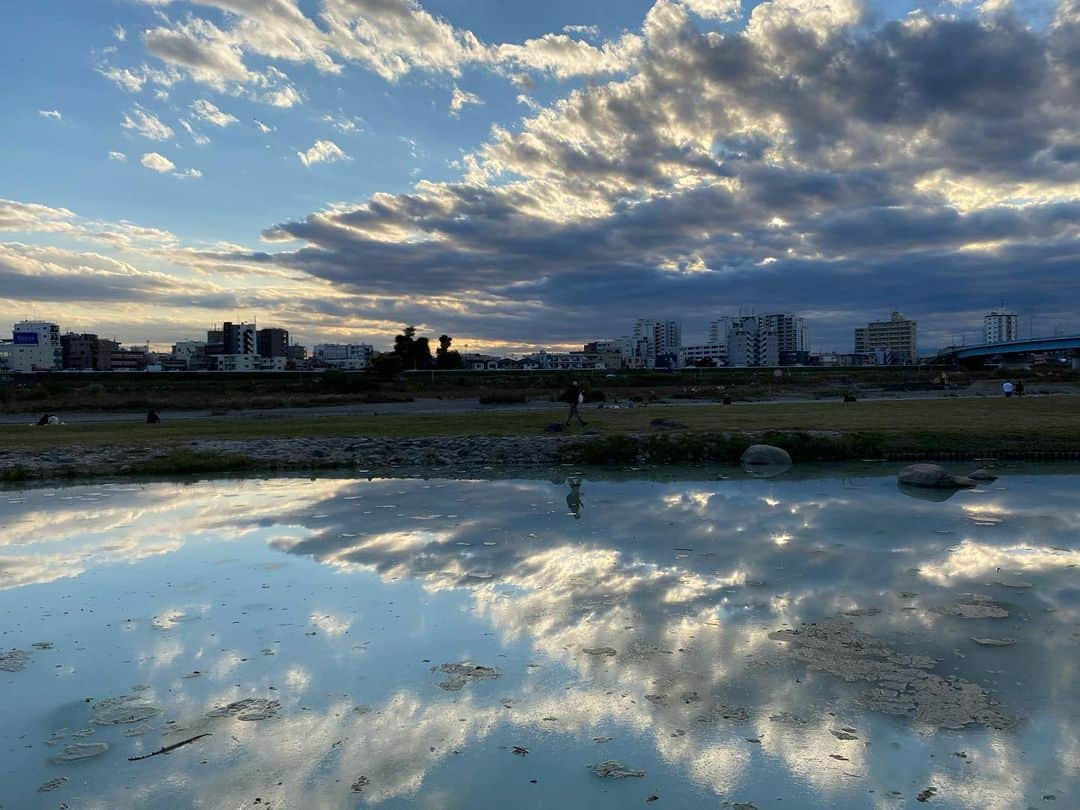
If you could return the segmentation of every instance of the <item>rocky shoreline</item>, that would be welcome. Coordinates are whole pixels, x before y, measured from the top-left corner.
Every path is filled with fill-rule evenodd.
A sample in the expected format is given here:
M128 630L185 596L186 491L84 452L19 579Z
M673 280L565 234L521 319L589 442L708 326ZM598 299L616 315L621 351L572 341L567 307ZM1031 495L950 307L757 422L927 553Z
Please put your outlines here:
M910 446L901 438L884 439L870 435L805 431L789 432L699 434L691 432L640 434L511 436L270 438L222 440L206 439L180 443L92 445L79 445L41 450L0 449L0 483L107 476L168 475L348 469L370 471L506 467L536 467L560 465L653 465L710 463L735 464L748 446L764 442L785 448L796 462L872 459L894 461L995 459L1028 460L1077 460L1080 451L1028 442L1022 445L954 446L947 440Z
M554 437L324 438L288 438L229 440L197 440L180 444L148 445L74 446L40 451L22 450L0 450L0 480L11 481L73 477L204 472L302 470L354 468L358 469L474 467L488 465L546 465L584 462L583 448L590 436Z

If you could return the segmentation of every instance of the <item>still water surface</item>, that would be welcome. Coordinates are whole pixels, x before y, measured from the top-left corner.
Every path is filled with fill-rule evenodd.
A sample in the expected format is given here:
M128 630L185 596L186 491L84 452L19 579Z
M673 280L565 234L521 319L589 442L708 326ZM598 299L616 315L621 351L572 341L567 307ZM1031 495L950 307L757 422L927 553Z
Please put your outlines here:
M1043 808L1080 806L1080 478L1075 468L1008 467L996 482L936 503L900 493L888 466L799 469L769 481L709 470L650 479L586 473L579 488L565 477L456 480L321 478L146 483L4 490L0 498L0 807L459 808L785 807L790 808ZM968 703L942 716L933 688L968 689L981 722L953 729ZM831 640L808 639L804 621L840 634ZM206 733L167 754L128 761Z

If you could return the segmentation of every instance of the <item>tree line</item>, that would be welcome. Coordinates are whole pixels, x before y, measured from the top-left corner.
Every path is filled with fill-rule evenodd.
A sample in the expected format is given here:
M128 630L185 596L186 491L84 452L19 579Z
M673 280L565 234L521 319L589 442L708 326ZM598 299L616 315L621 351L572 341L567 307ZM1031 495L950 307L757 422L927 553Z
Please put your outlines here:
M431 350L431 340L423 336L417 337L416 326L405 326L402 333L395 337L393 350L376 356L374 363L375 370L385 374L391 374L408 370L451 370L461 368L463 363L460 352L451 348L454 339L446 334L440 334L434 356Z

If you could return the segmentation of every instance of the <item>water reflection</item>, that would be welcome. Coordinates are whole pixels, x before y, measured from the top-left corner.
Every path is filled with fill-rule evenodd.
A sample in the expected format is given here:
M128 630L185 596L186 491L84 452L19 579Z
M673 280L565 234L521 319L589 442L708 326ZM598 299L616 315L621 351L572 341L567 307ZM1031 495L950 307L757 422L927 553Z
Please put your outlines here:
M8 756L0 767L0 805L55 806L52 796L82 806L207 806L346 807L355 804L501 807L514 802L621 807L656 794L676 806L715 806L718 799L793 806L890 807L934 785L936 806L1008 808L1074 795L1078 785L1076 666L1080 501L1075 477L1016 470L985 490L961 492L946 503L899 498L894 479L873 468L817 475L797 467L781 479L695 481L516 479L473 481L297 479L12 491L0 503L0 607L4 620L2 647L29 651L27 670L0 674L11 699L0 710ZM855 686L792 661L770 632L838 615L897 649L939 659L935 671L989 688L1020 726L948 732L868 710ZM254 697L280 702L279 717L256 721L216 720L211 737L169 755L120 768L126 758L167 744L169 726L188 727L210 709ZM137 684L162 712L139 737L93 726L85 696L106 697ZM104 757L59 767L48 764L50 734L64 728L113 745ZM447 692L431 669L446 661L496 666L501 675ZM1007 619L961 619L945 608L972 591L1007 607ZM647 771L646 779L602 783L583 766L610 758ZM1014 648L980 647L971 637L1015 637ZM60 774L71 780L54 794L36 794L38 785Z
M567 507L571 515L576 519L580 520L582 507L583 506L581 489L582 481L580 477L573 476L568 479L568 485L570 490L566 498Z

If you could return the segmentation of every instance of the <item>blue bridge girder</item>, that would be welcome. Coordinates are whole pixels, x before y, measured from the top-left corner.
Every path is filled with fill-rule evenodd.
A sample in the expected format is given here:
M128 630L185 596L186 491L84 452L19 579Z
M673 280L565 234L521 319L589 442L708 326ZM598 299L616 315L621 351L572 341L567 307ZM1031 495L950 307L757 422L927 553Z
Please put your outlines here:
M1070 350L1080 350L1080 335L1032 338L993 344L986 344L963 347L954 347L943 352L943 356L954 358L958 360L1003 355L1011 355Z

